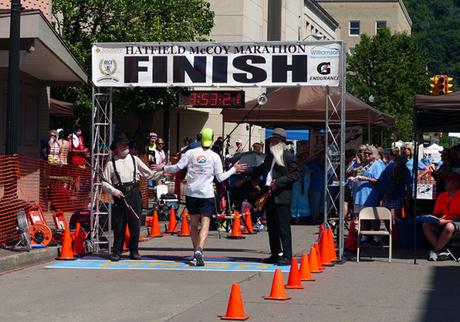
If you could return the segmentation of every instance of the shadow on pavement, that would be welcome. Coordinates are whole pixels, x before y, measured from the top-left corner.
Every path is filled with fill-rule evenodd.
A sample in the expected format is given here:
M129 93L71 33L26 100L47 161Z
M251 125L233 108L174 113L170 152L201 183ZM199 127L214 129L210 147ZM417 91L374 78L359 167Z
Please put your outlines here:
M460 264L458 263L450 266L434 267L430 286L427 285L428 290L426 296L425 305L423 305L424 310L418 320L423 322L440 321L460 321L460 292L456 291L460 288L460 281L459 277L460 273Z

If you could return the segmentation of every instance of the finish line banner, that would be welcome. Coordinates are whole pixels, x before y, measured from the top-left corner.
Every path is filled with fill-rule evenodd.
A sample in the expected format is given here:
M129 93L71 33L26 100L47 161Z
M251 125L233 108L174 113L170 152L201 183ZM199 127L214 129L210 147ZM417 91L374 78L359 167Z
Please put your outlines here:
M95 87L127 87L131 86L148 87L193 87L234 86L238 87L261 86L338 86L340 80L341 42L320 41L316 42L276 42L254 43L98 43L92 46L92 79Z

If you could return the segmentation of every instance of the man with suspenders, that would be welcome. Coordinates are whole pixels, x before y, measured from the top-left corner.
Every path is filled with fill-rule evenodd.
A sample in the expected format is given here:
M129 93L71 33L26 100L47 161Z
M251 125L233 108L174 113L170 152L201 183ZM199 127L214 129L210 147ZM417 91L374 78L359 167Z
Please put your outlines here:
M123 251L123 246L125 235L125 228L127 223L130 233L130 241L129 245L130 255L129 257L134 260L141 260L138 249L138 244L140 229L139 218L129 213L125 200L130 207L140 216L142 208L141 194L139 184L139 178L142 176L148 179L154 176L154 172L147 167L138 157L129 154L129 141L125 134L121 133L112 143L111 148L113 155L112 159L106 164L104 171L104 180L103 188L113 196L112 213L114 236L113 250L111 260L116 261L120 260L121 255Z

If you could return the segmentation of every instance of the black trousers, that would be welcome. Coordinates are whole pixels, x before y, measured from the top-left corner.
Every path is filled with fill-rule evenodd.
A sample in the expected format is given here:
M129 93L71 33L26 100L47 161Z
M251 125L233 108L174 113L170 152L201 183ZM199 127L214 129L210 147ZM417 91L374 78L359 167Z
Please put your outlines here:
M292 241L290 221L290 204L275 204L273 196L267 201L266 210L267 224L271 254L273 256L277 256L282 250L284 259L292 259Z
M128 225L130 236L130 241L129 246L130 254L138 253L138 248L140 229L140 220L132 217L128 213L124 201L118 198L114 198L114 202L112 205L112 216L114 235L113 253L121 255L123 251L123 247L125 236L126 224ZM129 205L135 210L140 218L142 207L141 193L139 188L136 188L131 191L123 193Z

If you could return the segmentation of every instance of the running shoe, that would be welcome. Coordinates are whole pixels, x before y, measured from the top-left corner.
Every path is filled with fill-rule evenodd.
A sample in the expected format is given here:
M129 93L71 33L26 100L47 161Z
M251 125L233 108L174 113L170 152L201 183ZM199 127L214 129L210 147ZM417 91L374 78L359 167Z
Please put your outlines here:
M189 265L192 266L198 266L196 264L197 262L195 256L190 262L189 260Z
M203 257L203 253L201 249L197 249L194 254L194 258L196 261L196 265L194 266L205 266L205 263Z
M429 253L428 260L429 261L438 261L438 255L436 251L431 250Z
M450 259L451 257L449 252L445 251L440 251L437 255L437 261L445 261Z

